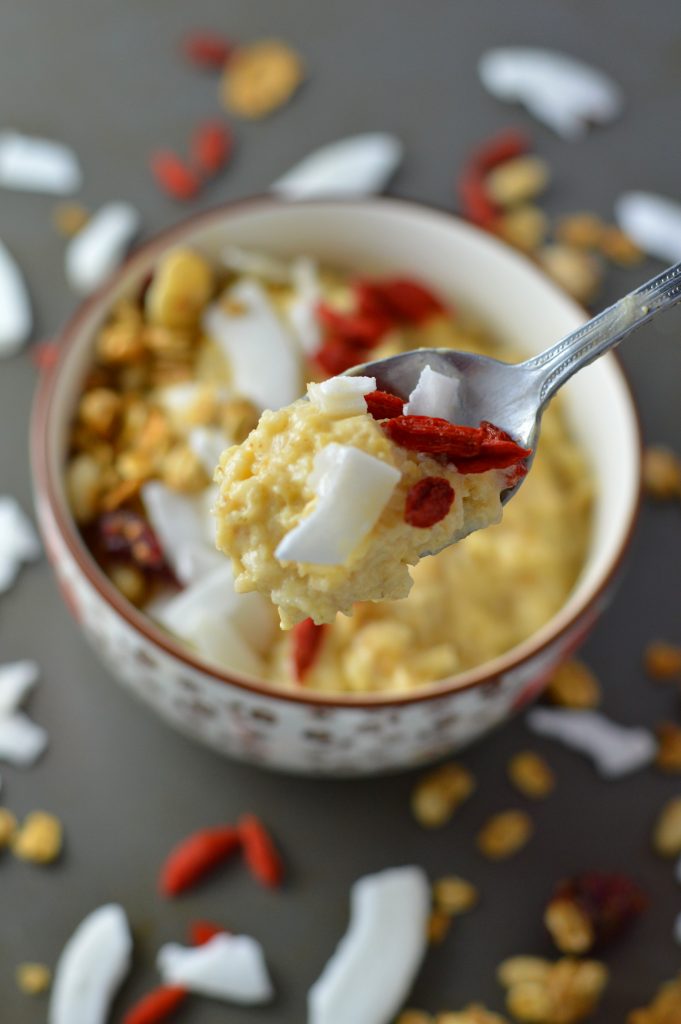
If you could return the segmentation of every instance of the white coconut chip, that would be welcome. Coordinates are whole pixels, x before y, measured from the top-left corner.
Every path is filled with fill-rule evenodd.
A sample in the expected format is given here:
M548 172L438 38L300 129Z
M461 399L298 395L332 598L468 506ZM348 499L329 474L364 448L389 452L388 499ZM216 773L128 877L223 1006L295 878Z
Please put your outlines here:
M130 969L133 943L126 915L122 907L112 903L101 907L89 914L78 926L62 950L55 971L48 1013L48 1024L105 1024L109 1019L110 1006L117 991Z
M623 102L620 88L608 75L566 54L542 48L522 47L500 47L485 52L480 59L478 67L480 78L486 89L498 99L521 102L530 113L565 139L576 140L585 134L589 123L606 123L614 119L622 110Z
M82 183L82 174L78 160L72 149L62 143L48 139L24 135L16 132L7 131L0 133L0 186L11 189L64 195L76 192Z
M443 374L435 371L428 365L421 372L419 379L404 408L404 415L418 415L442 418L455 423L460 387L460 381L457 377Z
M302 199L332 197L360 197L376 194L383 190L403 159L403 146L400 140L393 135L381 132L368 132L339 140L314 151L272 184L271 191L288 199Z
M344 417L368 412L365 396L376 389L376 379L372 377L356 376L336 376L319 383L307 383L307 394L310 402L315 405L323 412L331 416Z
M615 203L615 215L618 225L636 244L644 252L665 262L672 263L681 261L681 203L672 199L652 193L640 191L633 191L622 194Z
M386 870L359 879L351 888L350 925L323 971L308 993L308 1024L386 1024L394 1019L411 988L427 949L426 925L430 907L430 889L426 875L420 867L407 866Z
M262 947L258 941L247 935L219 934L201 946L188 948L174 943L165 944L158 952L157 965L165 984L182 985L191 992L242 1005L260 1005L272 999L274 990L267 968Z
M107 203L99 209L87 223L68 243L65 253L65 270L68 283L77 293L86 295L98 288L123 260L133 239L140 229L141 218L137 210L129 203L120 201Z
M198 426L190 430L187 439L188 446L195 453L208 474L212 478L221 456L225 449L233 443L222 429L215 427Z
M206 519L202 497L179 494L158 481L150 481L141 488L140 494L147 516L163 550L165 557L178 580L185 585L193 584L208 572L222 564L224 560L214 548L212 535L208 532L212 527L212 521Z
M209 307L204 315L204 328L222 349L230 364L233 385L236 392L249 399L261 410L270 409L275 410L292 403L300 394L302 387L302 368L295 341L281 320L260 283L252 279L243 279L227 291L222 301Z
M16 500L9 496L0 496L0 594L8 591L17 577L22 564L35 561L40 557L41 549L37 534L33 525Z
M275 556L278 560L330 565L341 565L346 563L352 553L373 527L380 516L401 476L399 470L353 446L331 443L316 454L309 482L317 497L315 508L282 538L275 551Z
M40 670L37 663L28 659L0 665L0 719L6 716L11 715L18 710L34 687L40 675Z
M8 357L19 351L29 338L32 330L33 320L30 299L24 278L16 262L5 245L0 240L0 358Z
M47 747L48 739L47 732L22 712L15 712L0 718L0 760L4 761L19 767L27 767L35 764Z
M313 355L321 345L322 333L317 310L322 297L322 292L317 267L314 261L306 257L301 257L293 261L291 268L291 277L294 293L287 309L287 316L302 350L308 356Z
M600 712L589 710L553 709L536 707L529 712L526 719L528 725L533 732L556 739L573 749L590 757L602 777L613 779L635 772L652 762L658 747L653 733L644 728L624 726L616 723Z
M226 268L240 274L259 277L271 283L282 284L288 283L291 279L291 265L286 261L256 250L250 250L231 245L222 250L221 259Z

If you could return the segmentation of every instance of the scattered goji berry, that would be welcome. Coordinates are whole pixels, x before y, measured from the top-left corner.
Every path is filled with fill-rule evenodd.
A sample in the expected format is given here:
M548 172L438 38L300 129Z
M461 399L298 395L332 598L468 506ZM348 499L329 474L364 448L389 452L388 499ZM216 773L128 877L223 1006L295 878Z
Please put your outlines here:
M227 38L216 33L201 31L187 33L181 43L181 50L186 59L191 63L202 69L209 70L220 70L228 60L234 48L233 44Z
M151 171L157 183L164 192L172 198L181 201L189 201L198 194L200 187L200 180L197 174L190 168L175 154L167 150L159 150L152 154L150 162Z
M405 501L404 518L409 525L419 528L428 528L445 518L451 507L455 497L455 492L446 478L442 477L428 476L418 481L409 488Z
M606 943L619 935L646 909L648 902L646 894L632 879L623 874L588 871L565 880L558 885L545 913L544 920L560 951L579 954L587 953L594 945Z
M184 986L176 985L163 985L146 994L126 1013L123 1019L123 1024L156 1024L167 1019L180 1006L184 1003L188 995L188 991Z
M531 141L528 135L517 129L506 129L482 143L474 150L469 159L468 164L476 169L481 173L486 173L503 163L522 155L529 150Z
M196 168L205 175L213 175L222 169L227 163L231 155L233 144L233 137L231 132L225 124L217 120L200 122L192 138L191 147L192 160Z
M526 135L513 129L502 132L482 144L472 153L458 179L457 188L463 216L487 230L495 230L498 219L502 211L487 193L484 177L494 168L527 152L531 143Z
M468 168L462 172L458 180L458 193L462 214L470 221L487 230L494 230L500 214L500 210L487 194L483 178L475 168Z
M292 656L295 675L297 680L301 683L317 656L324 634L324 626L315 624L310 617L292 627Z
M138 513L128 509L119 509L102 515L96 523L98 545L107 555L122 556L130 560L141 569L150 572L166 572L167 567L163 550L155 534L145 519Z
M268 887L276 887L280 885L283 879L284 871L283 863L270 835L257 817L251 814L246 814L238 821L237 828L242 847L244 859L253 877Z
M241 845L241 839L237 830L231 826L220 826L215 828L200 830L181 841L170 853L162 866L159 881L160 891L167 896L174 896L187 889L236 853Z
M374 419L379 420L393 418L402 414L404 404L403 399L391 393L379 390L376 390L364 396L367 406L367 411Z
M380 316L397 323L420 324L430 317L444 312L445 308L442 302L427 288L416 280L404 278L395 278L375 282L362 280L355 283L355 291L357 298L358 309L364 316Z
M228 930L221 926L209 921L201 920L190 922L189 929L189 941L194 946L201 946L212 940L216 935L228 933Z

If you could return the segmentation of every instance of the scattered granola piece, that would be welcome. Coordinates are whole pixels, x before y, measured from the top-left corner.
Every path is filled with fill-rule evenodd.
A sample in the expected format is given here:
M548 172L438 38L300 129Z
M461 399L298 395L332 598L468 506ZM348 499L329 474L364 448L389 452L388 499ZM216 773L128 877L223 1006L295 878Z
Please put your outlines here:
M433 897L436 908L450 915L457 915L471 910L479 901L479 892L473 884L458 876L444 876L433 883Z
M588 952L595 946L608 942L626 930L647 907L648 900L642 889L628 876L616 873L585 872L559 883L545 911L544 922L560 952L581 955Z
M626 1024L674 1024L681 1019L681 974L679 977L662 985L648 1006L632 1010L627 1017Z
M287 45L277 40L264 40L247 46L239 47L232 56L224 71L221 87L221 97L228 110L247 118L258 118L266 116L287 102L292 96L302 81L304 72L300 57Z
M546 190L550 177L548 163L539 157L528 154L506 161L493 168L485 178L485 185L490 199L499 206L504 208L516 206L534 199Z
M433 1019L431 1015L425 1011L414 1009L405 1009L396 1019L395 1024L433 1024Z
M681 498L681 460L674 451L667 447L661 446L649 446L644 450L643 461L643 483L647 494L654 499L663 501Z
M522 751L513 756L508 763L507 770L510 781L522 794L532 799L542 799L550 794L555 786L555 776L544 758L532 751Z
M451 927L452 915L436 907L430 913L427 924L427 937L429 945L439 945L444 941Z
M472 1003L460 1011L447 1011L437 1014L435 1018L434 1024L508 1024L507 1019L499 1014L489 1010L481 1004Z
M600 247L602 237L605 225L601 218L591 212L579 212L559 218L555 227L555 237L559 243L573 247L592 250Z
M647 647L645 653L645 670L650 677L656 680L664 680L681 678L681 647L662 641L653 641Z
M568 747L591 758L597 770L605 778L618 778L639 770L654 760L657 746L654 736L649 730L638 727L627 727L614 722L598 711L563 708L554 709L535 707L527 714L526 721L531 730L538 734L556 739Z
M501 985L506 988L512 987L522 982L544 982L550 971L551 963L545 959L537 957L524 955L517 955L506 959L500 964L497 970L497 976Z
M24 994L32 996L39 995L47 991L51 983L52 974L50 968L43 964L34 962L27 962L18 965L15 972L16 980L18 987Z
M472 793L475 788L475 779L466 768L454 761L431 771L420 779L412 792L411 805L414 817L425 828L438 828L447 823L457 809Z
M663 722L658 725L656 729L659 743L655 764L661 771L671 774L681 773L681 727L675 723Z
M539 261L549 275L574 298L581 303L591 302L596 296L602 283L603 275L601 265L592 254L573 247L553 243L543 247L538 254Z
M675 797L668 801L663 807L658 817L653 834L653 846L657 853L664 857L672 858L681 854L681 797Z
M608 969L598 961L564 958L553 963L533 957L514 957L500 965L498 976L502 985L507 988L507 1009L517 1021L539 1024L573 1024L583 1019L595 1010L608 980Z
M56 230L62 237L70 239L82 229L89 219L90 215L89 211L79 203L73 202L63 202L56 205L52 212L52 222Z
M12 840L12 850L15 856L23 860L38 864L47 864L56 860L62 850L63 836L63 831L61 823L54 815L40 811L34 811L27 816Z
M0 851L10 845L17 831L17 818L8 808L0 807Z
M520 850L530 840L533 830L533 825L529 816L525 812L514 810L508 810L497 814L490 818L477 835L477 844L480 851L487 858L493 860L499 860L508 858Z
M583 662L577 659L572 659L559 666L552 678L545 693L551 703L565 707L579 709L586 709L598 707L601 702L601 688L598 679L593 671Z
M524 252L533 253L545 242L549 228L549 221L547 215L538 207L528 203L516 207L503 213L499 218L497 228L498 232L505 241Z
M644 258L643 252L627 234L618 227L611 225L605 225L600 239L599 246L601 253L613 263L625 267L633 266L641 262Z

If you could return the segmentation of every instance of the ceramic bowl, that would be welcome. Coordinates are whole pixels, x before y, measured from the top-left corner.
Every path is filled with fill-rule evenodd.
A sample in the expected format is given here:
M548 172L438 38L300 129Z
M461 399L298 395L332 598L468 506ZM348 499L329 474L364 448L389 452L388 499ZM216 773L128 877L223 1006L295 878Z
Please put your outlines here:
M554 669L584 638L606 604L635 522L640 488L640 436L634 403L618 362L609 354L575 377L563 391L573 430L587 452L596 477L597 495L592 542L582 574L561 610L534 635L502 656L475 669L406 694L329 696L305 691L282 690L210 668L160 630L113 587L84 546L65 500L63 471L69 423L98 330L116 300L136 292L165 250L186 243L216 256L226 242L286 256L304 253L352 271L417 274L439 293L481 315L495 335L533 354L584 322L584 312L525 258L490 236L448 214L410 202L384 198L349 202L319 201L292 204L266 197L230 205L190 218L141 247L96 295L85 302L64 329L58 362L45 374L37 392L32 427L32 456L38 519L62 592L84 633L114 677L177 729L222 753L275 768L311 774L357 775L409 768L458 750L505 721L539 694Z

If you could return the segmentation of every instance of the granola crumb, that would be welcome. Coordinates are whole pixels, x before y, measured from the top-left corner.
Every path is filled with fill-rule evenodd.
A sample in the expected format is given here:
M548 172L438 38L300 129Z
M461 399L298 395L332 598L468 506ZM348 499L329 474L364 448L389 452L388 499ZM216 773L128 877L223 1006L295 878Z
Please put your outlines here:
M587 303L595 298L602 284L603 274L602 268L598 260L592 253L570 246L559 244L550 244L543 247L538 254L539 261L547 273L577 301Z
M477 838L477 844L480 851L486 858L493 860L499 860L508 858L524 847L531 837L533 830L533 825L530 818L526 813L516 810L508 810L497 814L490 818L480 831Z
M648 1006L632 1010L627 1017L626 1024L674 1024L681 1019L681 975L675 979L667 982L660 987Z
M433 1024L433 1019L431 1015L425 1011L421 1010L409 1008L401 1012L394 1024Z
M524 155L503 162L489 172L485 178L485 190L494 203L504 208L511 207L533 200L546 190L550 179L550 169L545 160L533 155Z
M489 1010L481 1004L476 1003L472 1003L460 1011L446 1011L436 1015L434 1024L508 1024L507 1019L501 1015Z
M28 815L17 832L12 842L12 850L15 856L23 860L38 864L47 864L56 860L61 851L63 839L63 832L61 822L54 815L41 811L34 811Z
M457 876L445 876L433 882L433 898L435 907L446 914L453 915L464 913L472 909L479 902L479 892L473 884L464 879Z
M675 452L666 446L649 446L644 450L643 461L643 483L645 491L651 498L661 501L667 501L681 498L681 461Z
M89 211L79 203L73 202L63 202L55 205L52 212L52 222L57 232L64 238L69 239L73 237L83 228L90 218Z
M597 1006L608 980L607 968L599 961L564 958L553 963L532 957L515 957L501 964L498 973L499 980L507 989L507 1007L512 1016L518 1021L530 1024L574 1024L593 1012Z
M593 671L583 662L577 659L571 659L560 666L556 671L546 691L547 698L551 703L564 707L576 709L592 709L598 707L601 701L601 689L599 681Z
M556 239L562 244L584 249L597 249L600 245L603 232L606 226L599 216L589 212L580 212L561 217L556 223L555 232Z
M559 898L551 900L544 914L544 923L558 949L563 953L576 954L583 954L591 949L595 941L595 932L588 915L575 901L565 898Z
M428 773L418 781L412 792L411 803L412 812L419 824L426 828L440 828L449 821L458 807L471 795L475 788L475 780L472 774L463 766L455 762L450 762Z
M18 965L16 969L15 975L18 988L26 995L35 996L42 994L48 990L50 986L52 978L51 970L46 965L35 962L27 962Z
M650 677L656 680L665 680L681 678L681 647L662 641L653 641L647 646L644 657L645 670Z
M653 847L658 854L666 858L677 857L681 852L681 797L675 797L668 801L663 807L656 822L653 834Z
M0 850L10 845L17 831L17 818L8 808L0 807Z
M655 760L656 767L665 773L674 774L681 774L681 727L675 723L663 722L658 725L656 729L658 740L658 749Z
M563 953L583 955L591 950L596 944L603 945L616 938L631 926L648 906L648 898L639 885L626 874L616 872L586 871L560 881L545 911L544 922L557 948Z
M428 943L432 945L438 945L442 943L448 935L451 925L453 915L437 907L430 912L427 924L427 935Z
M555 787L555 776L544 758L532 751L522 751L513 756L508 763L507 770L510 781L525 796L532 799L542 799L549 795Z
M303 80L304 73L302 61L296 52L279 40L264 40L248 46L240 47L233 55L225 68L221 85L221 97L226 109L242 117L256 119L266 116L289 101Z

